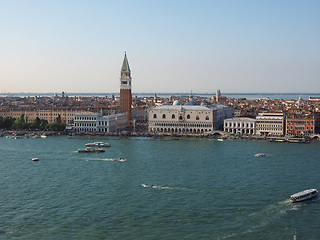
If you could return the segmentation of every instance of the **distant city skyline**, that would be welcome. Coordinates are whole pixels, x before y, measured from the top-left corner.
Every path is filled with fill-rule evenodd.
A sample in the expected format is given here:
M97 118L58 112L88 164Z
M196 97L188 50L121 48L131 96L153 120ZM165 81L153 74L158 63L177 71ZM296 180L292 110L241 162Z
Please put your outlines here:
M0 28L1 32L0 45L0 78L1 84L0 93L44 93L49 92L60 93L64 91L68 93L118 93L120 89L120 73L125 50L126 51L131 70L133 93L214 93L218 89L225 93L320 93L320 18L319 14L320 2L315 0L305 1L286 0L278 1L231 0L227 1L166 1L87 1L41 1L35 0L0 1Z

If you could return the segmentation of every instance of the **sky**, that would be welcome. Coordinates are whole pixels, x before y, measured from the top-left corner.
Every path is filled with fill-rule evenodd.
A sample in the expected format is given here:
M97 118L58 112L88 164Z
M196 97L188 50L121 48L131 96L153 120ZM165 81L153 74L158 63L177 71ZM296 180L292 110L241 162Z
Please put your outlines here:
M127 55L131 71L133 93L183 93L187 92L200 93L214 93L218 89L226 93L320 93L320 0L270 0L266 1L250 0L118 0L0 0L0 93L37 92L51 92L116 93L120 91L120 73L125 51Z

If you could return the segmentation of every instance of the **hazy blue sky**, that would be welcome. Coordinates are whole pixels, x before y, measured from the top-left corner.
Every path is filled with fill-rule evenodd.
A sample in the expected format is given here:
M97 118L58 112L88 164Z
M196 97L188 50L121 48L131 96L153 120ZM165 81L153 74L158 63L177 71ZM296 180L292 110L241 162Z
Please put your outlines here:
M103 0L0 0L0 92L98 92L102 93L119 92L119 81L121 65L126 50L132 74L132 92L214 92L219 88L222 92L320 92L320 0L314 0L259 0L222 0L218 1L192 0L148 0L144 1L132 0L111 1Z

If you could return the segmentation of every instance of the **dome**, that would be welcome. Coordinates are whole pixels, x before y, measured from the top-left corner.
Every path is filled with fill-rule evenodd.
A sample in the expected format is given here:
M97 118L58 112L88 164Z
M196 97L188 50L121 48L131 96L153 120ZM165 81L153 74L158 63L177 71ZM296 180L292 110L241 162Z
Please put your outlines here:
M180 100L176 100L173 102L173 106L181 105L184 103Z
M197 101L196 101L193 97L190 102L193 104L191 105L198 105Z
M207 106L209 104L205 101L203 101L202 103L201 101L201 106Z

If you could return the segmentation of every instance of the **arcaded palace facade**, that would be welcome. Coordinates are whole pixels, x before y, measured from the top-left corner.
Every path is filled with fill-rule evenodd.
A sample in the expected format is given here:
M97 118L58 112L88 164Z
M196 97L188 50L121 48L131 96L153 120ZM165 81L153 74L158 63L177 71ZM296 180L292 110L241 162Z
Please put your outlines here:
M212 134L214 130L219 130L222 125L225 118L233 117L233 109L227 106L221 104L209 105L207 106L203 104L199 105L191 95L188 102L184 103L180 100L173 101L173 105L163 105L158 107L154 107L149 109L148 117L149 121L148 127L149 133L158 134L156 133L171 134Z

